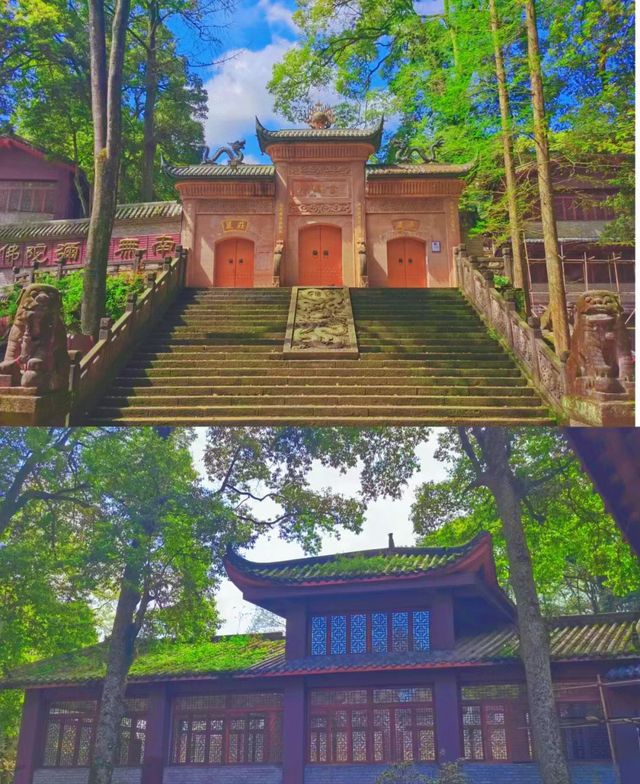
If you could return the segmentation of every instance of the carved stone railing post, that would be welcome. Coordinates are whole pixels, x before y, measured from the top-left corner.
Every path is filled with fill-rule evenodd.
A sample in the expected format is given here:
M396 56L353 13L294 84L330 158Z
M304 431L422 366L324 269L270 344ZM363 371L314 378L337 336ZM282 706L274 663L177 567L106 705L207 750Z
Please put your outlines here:
M635 385L631 338L625 323L623 310L618 296L609 290L591 290L581 295L576 302L574 328L566 361L566 390L565 407L572 423L614 427L634 425L634 407Z
M112 319L108 317L103 317L105 318L100 319L99 330L99 340L109 340L111 332L112 324Z

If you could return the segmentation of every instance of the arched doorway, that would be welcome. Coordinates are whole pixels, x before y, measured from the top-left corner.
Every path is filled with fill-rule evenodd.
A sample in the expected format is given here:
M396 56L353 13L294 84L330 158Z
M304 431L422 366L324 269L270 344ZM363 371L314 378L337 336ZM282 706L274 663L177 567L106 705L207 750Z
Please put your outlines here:
M427 284L426 275L426 242L410 237L402 237L391 240L387 243L387 253L388 275L387 286L394 287L424 288Z
M315 225L301 229L299 235L299 257L298 286L343 286L342 265L342 244L341 229L335 226Z
M254 242L244 238L230 238L217 243L215 247L215 259L214 286L218 287L241 288L252 288L254 284Z

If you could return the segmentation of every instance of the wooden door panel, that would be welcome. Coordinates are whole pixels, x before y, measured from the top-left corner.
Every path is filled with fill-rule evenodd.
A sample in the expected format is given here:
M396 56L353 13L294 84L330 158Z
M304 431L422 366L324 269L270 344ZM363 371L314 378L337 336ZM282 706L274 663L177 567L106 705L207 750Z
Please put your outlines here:
M254 243L250 240L239 238L231 238L217 243L215 251L215 263L214 286L219 287L226 287L233 288L237 287L248 288L254 287Z
M416 239L407 237L401 237L389 241L387 245L387 287L410 287L421 288L426 286L426 243Z
M405 255L404 238L398 238L389 241L387 245L387 262L388 266L387 285L390 287L404 287L406 284L405 261L406 261Z
M321 230L322 275L322 285L329 286L342 286L342 243L341 230L337 227L323 226Z
M405 253L406 257L405 272L406 273L405 284L408 287L422 288L426 286L426 244L419 240L412 238L405 238Z
M235 286L241 288L252 288L254 283L254 243L246 239L238 239L236 249L236 267Z
M217 287L233 287L235 284L235 268L236 246L236 240L232 238L220 242L216 245L215 252L215 266L214 285Z
M311 226L301 230L299 234L299 253L298 286L342 286L342 244L340 228L327 226Z

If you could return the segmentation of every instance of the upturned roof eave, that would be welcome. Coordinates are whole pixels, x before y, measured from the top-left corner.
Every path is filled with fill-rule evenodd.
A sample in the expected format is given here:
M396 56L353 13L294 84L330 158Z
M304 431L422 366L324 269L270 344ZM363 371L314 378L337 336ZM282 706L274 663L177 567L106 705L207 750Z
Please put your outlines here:
M300 129L300 135L296 136L283 134L282 131L268 131L256 115L255 119L256 127L256 135L260 149L263 153L267 153L268 147L277 144L292 144L310 142L341 143L352 143L370 144L373 148L373 152L377 152L381 143L385 117L381 117L377 125L367 129L354 129L354 134L350 137L347 133L341 134L336 132L347 129L335 129L319 130L314 133L314 129Z

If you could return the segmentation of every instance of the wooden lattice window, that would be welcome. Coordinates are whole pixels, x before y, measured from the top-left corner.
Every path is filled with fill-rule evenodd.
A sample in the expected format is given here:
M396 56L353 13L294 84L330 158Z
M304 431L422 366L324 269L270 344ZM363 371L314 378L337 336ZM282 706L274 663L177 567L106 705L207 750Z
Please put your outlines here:
M461 688L461 715L463 750L464 759L475 761L489 761L494 762L525 761L531 759L531 741L528 723L528 710L526 692L523 686L516 684L484 684L482 685L466 685Z
M310 619L309 635L310 643L309 647L311 655L318 656L343 654L382 653L392 652L399 653L411 651L430 651L430 614L428 610L419 610L398 610L390 612L346 613L327 615L312 615Z
M175 700L173 708L173 737L171 757L173 764L190 765L219 765L276 763L282 760L282 694L277 692L262 692L258 693L182 697Z
M50 214L55 212L55 201L56 183L43 181L22 181L0 180L0 212L21 212L41 214Z
M49 703L46 725L43 758L43 767L83 767L89 765L93 753L98 706L97 701L82 700ZM120 727L118 755L118 764L124 766L138 766L142 764L146 732L147 710L146 700L142 699L126 700L126 711Z
M598 761L611 759L611 751L602 703L597 686L576 682L566 682L555 686L556 702L568 760L576 761Z
M310 691L308 759L310 763L376 763L432 761L436 760L435 737L435 723L432 688L421 687L346 689L321 689Z

